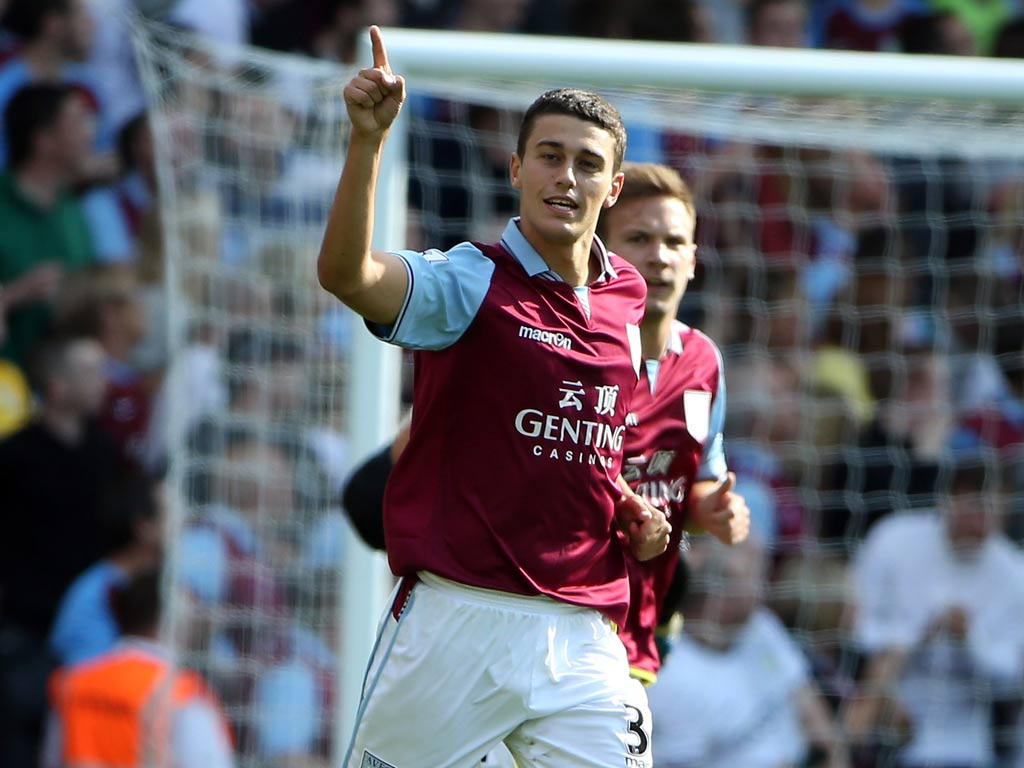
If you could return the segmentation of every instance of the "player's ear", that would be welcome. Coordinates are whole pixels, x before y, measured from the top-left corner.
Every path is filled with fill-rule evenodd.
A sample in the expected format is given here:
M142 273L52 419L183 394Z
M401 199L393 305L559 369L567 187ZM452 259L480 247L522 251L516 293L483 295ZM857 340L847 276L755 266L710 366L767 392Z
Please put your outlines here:
M686 250L688 254L684 257L687 262L685 271L687 275L687 279L691 280L695 279L696 258L697 245L690 245Z
M521 164L521 160L517 152L513 152L510 159L509 168L509 174L511 185L514 189L521 190L522 188L522 184L520 176Z
M613 177L611 189L603 204L603 208L609 208L615 204L622 190L625 179L624 173L620 171Z

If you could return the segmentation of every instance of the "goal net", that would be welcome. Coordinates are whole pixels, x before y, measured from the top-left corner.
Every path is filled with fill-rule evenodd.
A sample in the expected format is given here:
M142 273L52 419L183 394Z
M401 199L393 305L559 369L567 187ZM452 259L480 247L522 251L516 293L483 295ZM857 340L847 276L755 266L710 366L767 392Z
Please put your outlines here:
M521 113L541 90L570 83L601 91L621 109L630 132L627 159L668 163L681 171L696 193L699 269L679 316L717 339L724 353L728 387L727 453L770 559L766 597L806 653L832 666L822 685L838 707L851 683L848 564L879 519L933 507L940 498L943 463L958 451L980 452L1002 468L1006 530L1022 536L1020 451L1024 441L1024 320L1022 316L1024 100L1005 99L997 85L1021 71L1000 63L955 65L979 76L967 93L949 63L802 54L769 56L749 50L600 42L603 56L643 62L637 67L593 67L573 41L398 34L387 38L396 71L408 74L410 98L391 140L379 203L377 246L424 248L494 238L518 205L505 177ZM254 51L214 49L178 31L138 25L134 33L156 138L172 364L169 445L176 501L169 555L174 584L168 627L181 659L205 672L228 704L243 765L338 764L387 581L380 561L352 538L339 507L339 490L351 465L387 440L399 413L401 363L316 284L315 260L348 137L341 88L352 72L336 65ZM468 48L480 53L479 68L452 64ZM856 72L886 66L895 85ZM879 732L877 743L893 745L899 738ZM416 46L432 44L434 62Z

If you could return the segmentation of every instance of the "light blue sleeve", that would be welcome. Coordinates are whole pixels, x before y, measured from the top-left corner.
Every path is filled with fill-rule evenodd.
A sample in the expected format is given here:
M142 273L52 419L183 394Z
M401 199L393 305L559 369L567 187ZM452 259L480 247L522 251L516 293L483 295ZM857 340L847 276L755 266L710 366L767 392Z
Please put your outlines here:
M19 57L15 57L0 68L0 116L4 115L9 102L20 88L30 82L30 76L24 61ZM6 131L0 131L0 170L6 169L7 163Z
M69 590L59 608L49 640L50 647L63 664L73 664L93 658L111 649L117 641L119 630L108 606L108 594L113 585L118 583L117 576L105 570L94 570L83 575Z
M313 748L317 735L316 726L322 719L322 708L314 674L308 667L298 660L290 660L266 670L257 679L253 699L260 755L275 758L285 755L306 753Z
M404 304L395 323L390 327L367 322L369 330L383 340L405 348L417 350L438 350L448 347L459 339L473 321L488 291L495 264L470 243L461 243L448 251L430 250L424 252L406 251L396 252L408 269L409 284Z
M697 480L720 480L725 478L728 471L724 450L724 441L723 434L727 401L724 369L720 352L716 349L719 361L719 384L710 415L709 435L697 474Z
M119 205L113 192L107 187L90 191L80 201L92 239L97 258L102 263L126 263L131 261L134 255L132 240Z

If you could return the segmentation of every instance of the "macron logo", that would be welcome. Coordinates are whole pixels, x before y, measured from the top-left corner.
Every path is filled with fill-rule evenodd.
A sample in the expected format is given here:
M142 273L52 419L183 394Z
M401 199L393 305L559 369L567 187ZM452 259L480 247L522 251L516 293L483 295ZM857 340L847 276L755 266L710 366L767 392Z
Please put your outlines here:
M569 350L572 348L572 339L569 337L559 332L553 332L540 330L526 325L522 325L519 330L519 337L533 340L542 343Z

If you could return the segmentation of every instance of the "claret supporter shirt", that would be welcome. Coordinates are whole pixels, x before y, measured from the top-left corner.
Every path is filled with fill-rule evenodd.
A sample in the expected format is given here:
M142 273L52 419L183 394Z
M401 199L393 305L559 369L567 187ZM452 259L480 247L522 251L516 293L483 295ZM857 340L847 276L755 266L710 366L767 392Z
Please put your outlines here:
M673 527L667 551L659 557L641 563L626 552L631 588L630 614L619 630L634 672L652 679L661 664L655 641L660 611L679 561L679 548L685 526L688 492L693 481L723 479L727 473L722 437L726 397L721 355L714 343L704 333L674 321L666 351L660 360L645 360L638 388L627 416L624 477L632 489L655 506L665 510Z
M425 570L465 584L523 595L543 594L573 604L595 608L621 624L629 601L624 553L614 534L614 501L620 494L615 482L621 468L625 418L638 380L640 361L639 325L647 292L642 278L630 264L608 253L595 237L592 257L600 261L602 276L587 286L573 288L554 273L521 234L517 220L511 220L500 243L489 245L463 243L447 251L399 252L409 271L409 291L396 323L388 328L369 326L383 339L416 350L412 434L388 481L384 513L387 552L392 570L402 576Z

